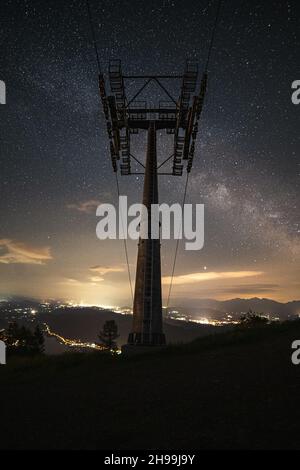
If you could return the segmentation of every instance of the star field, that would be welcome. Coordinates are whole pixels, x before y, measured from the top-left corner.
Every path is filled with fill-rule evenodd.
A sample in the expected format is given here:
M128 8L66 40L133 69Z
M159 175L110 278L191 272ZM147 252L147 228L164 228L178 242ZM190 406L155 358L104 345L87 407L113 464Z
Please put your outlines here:
M96 218L94 209L98 202L117 202L104 119L98 94L97 65L89 27L85 1L2 0L0 76L7 86L7 105L1 105L1 145L0 260L1 294L72 297L92 302L115 304L130 302L122 242L116 241L99 242L95 237ZM187 202L205 203L205 246L197 253L180 251L176 273L182 275L197 272L253 271L263 273L252 279L200 283L192 286L175 286L174 303L202 297L227 298L259 295L282 300L299 299L300 222L299 217L300 176L299 143L300 108L291 103L291 83L299 77L300 17L297 1L243 2L223 2L209 69L208 90L200 125ZM124 73L182 73L186 58L198 62L200 69L204 67L217 1L152 0L148 1L90 0L102 69L106 74L109 60L121 58ZM165 177L160 178L160 197L163 202L182 202L184 178ZM120 179L121 193L128 194L130 202L141 202L142 177L131 176ZM175 242L162 243L162 266L164 277L170 274ZM90 268L96 265L121 267L119 271L108 271L101 282L90 282ZM159 157L161 161L171 153L170 138L162 134L159 138ZM40 264L30 262L32 251L49 249L50 259L42 258ZM143 161L145 140L144 136L138 142L133 139L132 152ZM134 276L137 243L129 242L130 262ZM154 87L146 98L155 102L160 97ZM12 256L22 243L23 257ZM134 95L135 85L128 83L128 96ZM170 89L176 98L180 90L170 83Z

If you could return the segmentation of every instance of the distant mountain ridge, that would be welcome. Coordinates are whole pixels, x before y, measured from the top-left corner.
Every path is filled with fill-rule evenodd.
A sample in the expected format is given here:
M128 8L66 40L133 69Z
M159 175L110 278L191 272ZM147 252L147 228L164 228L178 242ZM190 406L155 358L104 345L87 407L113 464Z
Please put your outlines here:
M283 303L267 298L261 298L255 297L246 299L240 298L236 298L228 300L202 299L181 299L172 306L169 310L176 310L190 316L192 319L203 316L209 319L221 319L227 314L231 315L235 318L251 309L254 312L267 314L273 317L279 317L282 321L295 316L300 316L300 300L296 300ZM35 298L24 297L20 296L8 296L5 298L0 299L0 305L7 302L25 307L37 307L42 302ZM59 299L55 300L49 300L52 305L58 305L67 302Z
M218 319L224 316L224 314L230 314L234 316L240 315L250 310L259 313L269 314L272 317L279 317L282 321L292 317L300 315L300 300L296 300L283 303L267 298L259 298L255 297L247 299L238 298L221 301L213 299L199 299L193 303L198 305L191 307L185 304L179 308L185 311L189 311L191 316L194 317L207 314L208 318L214 318Z

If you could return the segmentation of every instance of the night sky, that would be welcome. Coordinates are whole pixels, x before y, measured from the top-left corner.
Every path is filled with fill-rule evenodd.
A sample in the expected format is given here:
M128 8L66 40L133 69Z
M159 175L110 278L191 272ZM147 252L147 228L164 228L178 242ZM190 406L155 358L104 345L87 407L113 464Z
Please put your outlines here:
M117 202L117 194L109 154L105 123L98 92L97 66L88 19L85 0L1 0L1 32L0 79L6 82L8 104L0 106L1 186L0 215L0 293L2 297L13 294L49 298L62 298L102 305L130 305L131 300L122 241L98 241L95 232L97 221L94 208L101 202ZM209 69L208 90L200 125L187 202L205 203L205 243L202 251L185 251L182 244L179 252L171 305L196 305L198 298L268 297L281 301L299 299L300 273L299 207L300 145L299 137L300 107L291 103L291 83L299 78L300 14L296 1L248 1L233 0L223 2ZM109 59L121 59L124 73L182 74L186 58L199 63L200 71L204 66L217 6L217 1L161 0L90 0L102 69L107 72ZM160 176L160 201L182 202L185 178ZM131 202L141 202L142 176L120 176L121 194L128 194ZM162 268L165 300L175 247L175 241L162 241ZM159 138L159 160L166 158L170 151L170 139L163 134ZM128 245L132 277L135 273L136 242L130 241ZM133 138L133 153L143 161L144 134L137 144ZM146 98L154 102L158 99L157 90L153 87ZM134 94L134 84L129 84L128 95ZM170 84L173 93L178 95L179 89Z

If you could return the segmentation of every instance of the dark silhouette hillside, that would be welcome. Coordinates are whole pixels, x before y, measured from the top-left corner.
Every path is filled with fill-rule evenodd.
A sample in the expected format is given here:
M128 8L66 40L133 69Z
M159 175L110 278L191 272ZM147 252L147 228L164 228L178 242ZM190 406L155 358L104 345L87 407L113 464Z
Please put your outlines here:
M185 345L168 347L164 352L131 358L98 353L84 354L67 354L55 357L44 357L33 359L17 358L1 368L0 381L0 399L5 405L1 410L0 447L16 449L28 448L125 449L145 448L160 449L261 449L265 448L300 449L299 430L300 413L299 401L300 366L291 365L291 342L300 338L300 321L295 321L251 329L236 329L226 333L202 338Z

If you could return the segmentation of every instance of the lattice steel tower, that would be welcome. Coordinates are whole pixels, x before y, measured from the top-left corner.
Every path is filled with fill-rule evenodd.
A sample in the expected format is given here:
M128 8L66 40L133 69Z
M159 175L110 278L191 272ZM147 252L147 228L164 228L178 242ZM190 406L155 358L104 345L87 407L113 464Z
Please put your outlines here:
M111 94L107 96L104 76L100 73L99 80L100 93L104 111L110 145L111 157L114 173L120 169L121 175L134 175L142 173L132 172L131 163L133 159L143 166L144 182L143 203L148 209L148 238L139 238L135 287L133 311L133 321L132 328L127 342L132 345L138 345L157 346L165 344L165 336L163 332L162 313L160 239L151 239L151 204L158 204L158 174L177 176L182 176L185 161L188 174L192 167L196 140L198 129L198 122L202 108L206 89L207 75L203 74L200 84L198 84L198 65L187 61L185 70L183 75L123 75L120 61L114 60L109 63L109 77ZM168 134L174 134L174 152L158 166L157 159L156 136L157 131L164 129ZM135 157L131 154L130 145L130 134L138 134L139 130L146 130L148 134L146 161L145 166ZM161 101L155 106L149 107L146 102L137 101L137 99L149 84L155 82L166 96L168 101ZM178 99L174 99L165 84L165 80L181 80L181 90ZM136 93L130 100L126 95L126 80L142 82ZM162 173L157 170L171 160L173 165L168 173Z

